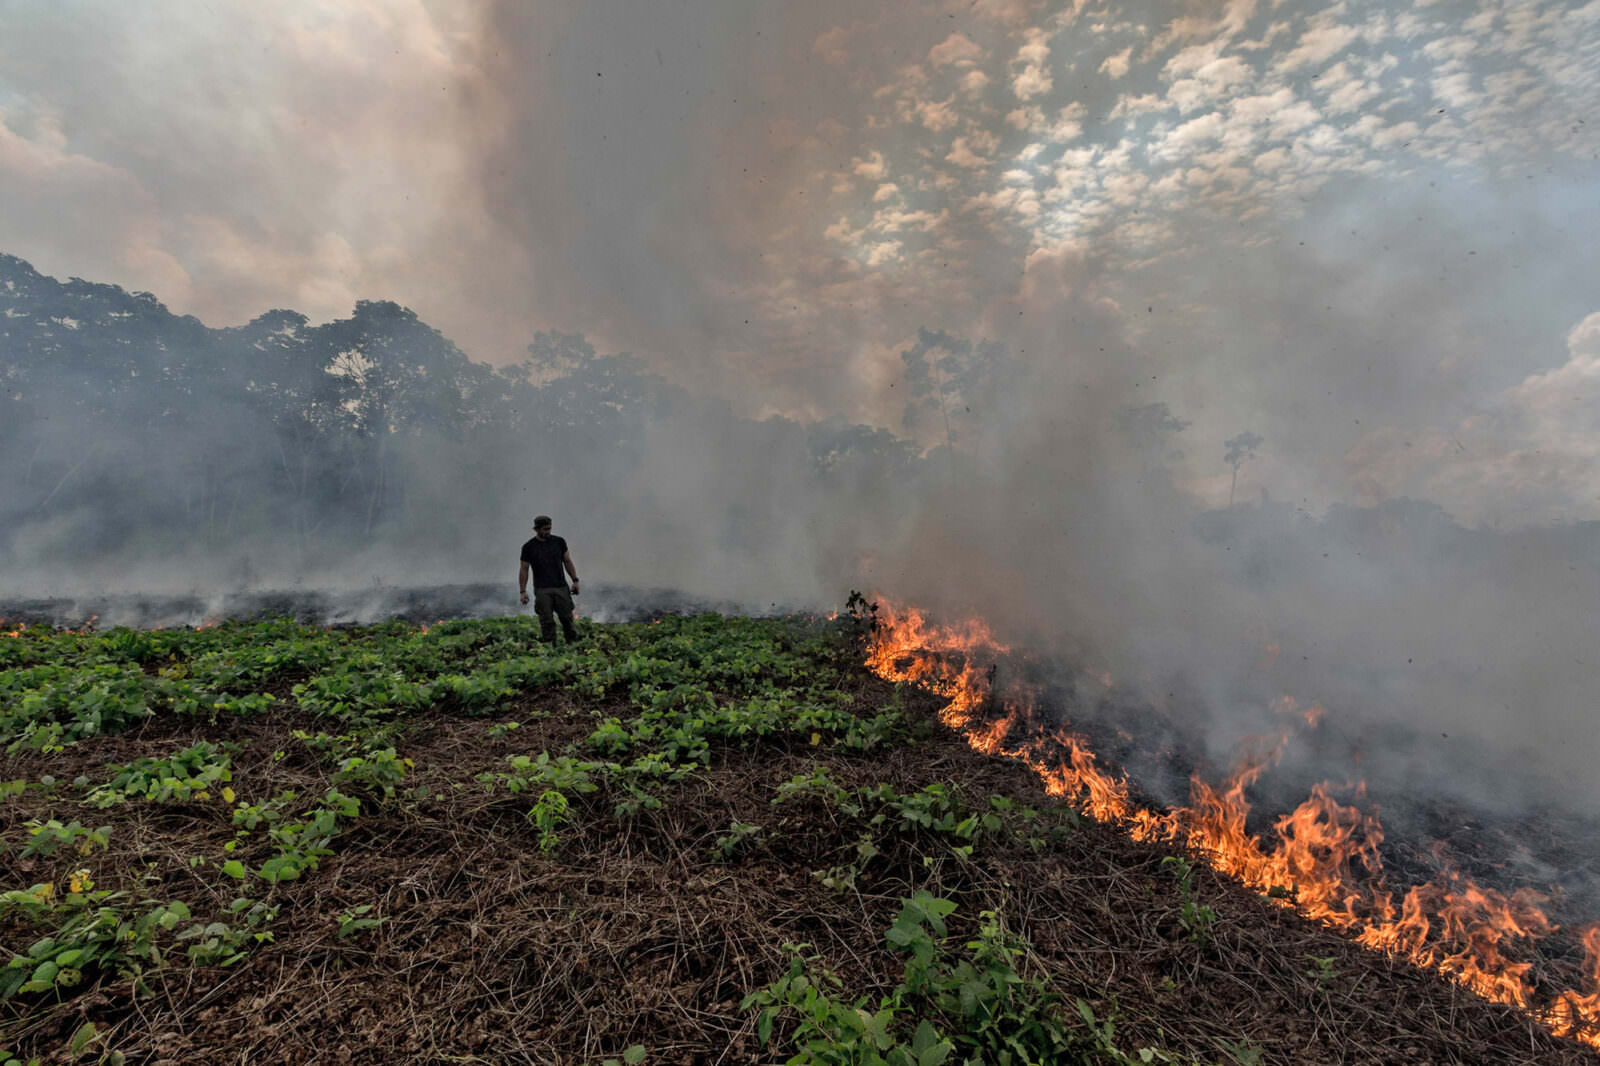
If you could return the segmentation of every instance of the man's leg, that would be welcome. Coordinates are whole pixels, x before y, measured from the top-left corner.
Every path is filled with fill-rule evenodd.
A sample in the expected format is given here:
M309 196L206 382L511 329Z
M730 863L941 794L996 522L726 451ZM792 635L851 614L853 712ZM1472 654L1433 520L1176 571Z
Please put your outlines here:
M553 604L555 612L560 619L565 641L570 644L576 642L579 638L574 621L574 605L573 600L569 592L559 589L555 594Z
M537 589L535 595L535 611L540 623L540 641L547 644L554 644L556 629L553 613L554 609L554 597L561 591L552 589Z

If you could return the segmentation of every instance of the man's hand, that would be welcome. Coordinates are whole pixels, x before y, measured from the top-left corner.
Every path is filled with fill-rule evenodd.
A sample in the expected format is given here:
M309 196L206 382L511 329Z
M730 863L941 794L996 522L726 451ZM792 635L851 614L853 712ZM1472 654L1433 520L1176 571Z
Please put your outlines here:
M571 583L571 592L574 596L579 594L579 579L574 578Z
M520 603L524 605L528 604L530 598L525 590L520 592Z

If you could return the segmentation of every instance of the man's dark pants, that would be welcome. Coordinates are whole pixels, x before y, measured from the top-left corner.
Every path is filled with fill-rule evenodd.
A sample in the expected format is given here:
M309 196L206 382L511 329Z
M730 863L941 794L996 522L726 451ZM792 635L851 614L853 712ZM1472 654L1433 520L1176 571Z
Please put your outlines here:
M540 622L541 640L545 643L554 643L556 631L554 615L560 618L564 638L568 643L577 642L578 635L574 622L574 604L569 590L564 587L536 588L534 597L535 611Z

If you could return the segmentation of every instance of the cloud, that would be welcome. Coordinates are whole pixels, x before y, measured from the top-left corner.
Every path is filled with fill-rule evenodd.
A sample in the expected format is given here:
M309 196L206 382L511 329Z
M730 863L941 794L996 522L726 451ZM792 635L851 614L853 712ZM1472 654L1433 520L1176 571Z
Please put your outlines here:
M1469 72L1457 71L1434 78L1432 82L1433 94L1440 101L1450 107L1465 108L1477 103L1482 97L1473 87L1473 77Z
M934 213L926 210L916 211L909 211L899 208L886 208L875 213L869 228L875 232L889 233L909 228L928 233L948 219L948 212Z
M867 266L876 268L899 259L901 255L902 245L900 241L892 240L884 240L870 246L867 251L866 262Z
M949 5L955 13L976 15L981 18L1006 25L1017 25L1027 22L1041 5L1041 0L954 0Z
M873 151L868 158L855 157L851 162L852 172L858 176L874 182L882 181L888 174L888 168L883 152Z
M936 133L951 129L960 123L961 117L952 100L947 99L942 101L928 100L919 100L909 101L906 113L908 119L913 118L925 128Z
M943 41L929 50L929 60L937 67L953 65L962 66L974 65L987 57L987 51L960 32L953 32Z
M1329 110L1336 115L1358 111L1369 102L1380 95L1382 90L1377 84L1363 79L1354 72L1346 62L1339 62L1328 68L1318 80L1318 88L1325 96Z
M850 34L843 26L836 26L815 37L812 46L812 53L824 62L831 65L842 65L848 61Z
M1050 92L1053 87L1053 80L1046 66L1050 52L1046 31L1038 28L1031 28L1025 32L1025 43L1019 48L1013 64L1012 91L1020 101Z
M1300 36L1295 46L1277 58L1273 69L1280 74L1294 72L1309 66L1319 66L1342 51L1362 36L1358 27L1341 23L1333 12L1321 12L1311 17L1309 27Z
M117 44L132 33L153 56L178 43L140 37L142 23L108 18L105 33L58 16L29 14L0 46L0 87L10 134L43 146L29 101L45 100L73 135L64 153L108 169L59 182L82 206L57 237L0 188L0 226L35 238L39 261L156 288L182 308L227 323L274 305L330 306L351 297L391 296L413 306L480 358L513 359L534 328L584 329L603 347L641 351L676 379L770 408L874 410L832 388L850 355L930 320L952 321L1015 273L1007 265L1037 247L1083 242L1117 271L1204 246L1188 235L1226 217L1234 255L1293 225L1320 188L1365 172L1396 178L1438 164L1488 176L1495 168L1587 159L1600 144L1577 87L1594 84L1596 57L1569 46L1595 24L1592 12L1536 4L1474 20L1456 8L1425 9L1408 21L1365 6L1204 0L1136 9L962 1L870 17L841 0L787 8L780 34L760 8L693 0L677 19L653 10L623 27L592 5L526 6L507 0L444 9L420 0L366 0L324 19L296 0L270 13L205 14L177 38L255 42L200 61L194 76L221 93L153 93ZM924 237L878 253L870 301L840 278L866 260L874 233L915 234L942 217L935 239L964 255L929 273ZM751 350L746 308L811 308L759 339L768 362L718 353ZM74 77L54 80L34 55L73 55ZM785 300L780 292L813 285L815 299Z
M1113 80L1121 78L1127 74L1131 65L1132 45L1120 52L1107 56L1097 69L1099 73L1103 73Z
M1166 101L1154 93L1144 93L1138 94L1128 93L1119 97L1107 116L1109 121L1136 119L1143 115L1162 110L1167 106Z
M958 136L953 142L950 150L944 158L955 165L967 168L985 168L991 161L987 154L979 154L985 152L985 137L980 133L969 136Z
M848 244L855 244L860 238L862 231L853 227L847 218L841 217L824 229L824 235L827 239Z
M1225 101L1231 89L1251 80L1254 72L1243 60L1236 56L1220 57L1211 56L1193 68L1190 76L1175 80L1168 90L1167 100L1178 107L1179 113L1189 113L1204 107L1216 107Z

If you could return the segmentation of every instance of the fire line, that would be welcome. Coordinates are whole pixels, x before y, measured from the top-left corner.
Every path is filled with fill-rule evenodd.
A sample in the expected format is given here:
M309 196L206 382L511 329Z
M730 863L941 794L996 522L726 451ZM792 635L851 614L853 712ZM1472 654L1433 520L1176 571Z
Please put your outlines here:
M1385 835L1377 817L1334 798L1336 786L1322 782L1297 809L1276 819L1274 843L1247 832L1248 790L1272 762L1290 735L1284 731L1275 750L1243 762L1218 786L1192 776L1190 805L1161 812L1135 803L1127 779L1102 768L1081 738L1045 724L1032 695L1024 690L1004 699L994 689L988 665L1009 651L980 619L934 625L920 609L880 601L866 665L882 679L920 684L948 698L939 717L978 751L1020 759L1040 777L1047 791L1099 821L1121 825L1134 839L1182 844L1217 870L1371 948L1442 974L1492 1002L1518 1007L1555 1032L1600 1049L1600 923L1582 929L1586 994L1569 988L1539 1003L1529 963L1506 957L1506 946L1535 943L1557 930L1542 908L1546 897L1528 888L1505 894L1455 874L1397 893L1384 883L1379 847ZM1319 705L1302 712L1313 728L1323 712ZM1364 798L1364 784L1357 784L1354 798ZM1299 711L1287 698L1284 710Z

